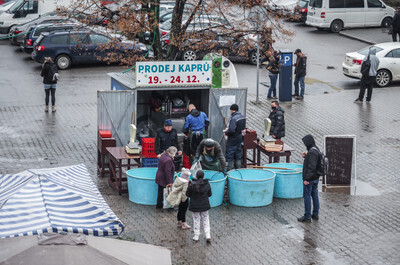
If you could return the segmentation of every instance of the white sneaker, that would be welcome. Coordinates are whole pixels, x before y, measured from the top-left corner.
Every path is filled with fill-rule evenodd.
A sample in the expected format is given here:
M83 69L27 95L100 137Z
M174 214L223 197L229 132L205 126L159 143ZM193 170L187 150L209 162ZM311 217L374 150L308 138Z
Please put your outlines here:
M210 232L206 232L206 242L209 243L211 242L211 239Z
M193 240L196 242L200 241L199 240L199 235L194 235Z

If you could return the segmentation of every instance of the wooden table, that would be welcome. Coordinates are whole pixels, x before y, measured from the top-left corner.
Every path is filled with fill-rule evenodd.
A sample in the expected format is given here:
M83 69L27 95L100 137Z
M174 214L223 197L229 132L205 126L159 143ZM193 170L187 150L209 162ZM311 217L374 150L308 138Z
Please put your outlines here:
M133 155L127 154L124 147L108 147L105 149L109 152L110 164L110 176L108 180L109 185L120 194L129 192L127 188L122 188L122 182L126 182L127 178L122 176L122 170L125 166L128 170L132 167L141 167L141 161L140 163L141 154L137 154ZM123 164L123 160L127 160L127 163Z
M290 163L290 160L291 152L295 150L288 145L289 144L284 143L283 150L279 152L270 152L268 151L256 141L253 142L256 144L257 156L257 166L260 166L261 164L261 153L262 153L268 156L269 160L269 163L278 162L280 157L286 157L286 163Z

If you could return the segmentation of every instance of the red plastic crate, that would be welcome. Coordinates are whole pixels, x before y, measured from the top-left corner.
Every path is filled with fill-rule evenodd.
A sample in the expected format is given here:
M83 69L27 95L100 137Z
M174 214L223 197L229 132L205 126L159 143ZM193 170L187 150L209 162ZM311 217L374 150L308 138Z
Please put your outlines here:
M153 158L158 157L156 156L154 148L155 138L143 138L142 141L142 155L145 157L149 158Z
M112 138L112 132L108 130L99 130L99 133L102 138Z

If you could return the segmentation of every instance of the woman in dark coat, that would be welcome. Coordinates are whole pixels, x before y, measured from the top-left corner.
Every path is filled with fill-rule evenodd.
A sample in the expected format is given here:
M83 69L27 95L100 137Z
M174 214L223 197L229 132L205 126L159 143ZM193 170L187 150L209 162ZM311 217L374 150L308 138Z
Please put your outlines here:
M173 146L171 146L162 154L159 160L157 174L156 172L156 177L155 181L158 185L158 192L156 208L158 209L162 209L163 207L163 192L164 188L171 186L172 186L175 169L174 162L174 158L177 152L177 148Z
M209 215L208 211L211 207L210 206L209 199L212 195L211 187L209 183L208 179L204 179L204 171L200 170L196 172L196 180L190 182L187 190L186 194L190 199L189 210L193 212L193 221L194 235L193 239L195 242L199 242L200 230L200 223L203 222L203 226L205 234L206 240L209 243L211 240Z
M41 75L43 78L44 87L45 91L45 112L48 112L49 108L49 99L51 93L52 112L56 112L55 101L55 94L57 83L58 78L59 76L57 67L54 63L50 57L45 57L45 59L42 68Z

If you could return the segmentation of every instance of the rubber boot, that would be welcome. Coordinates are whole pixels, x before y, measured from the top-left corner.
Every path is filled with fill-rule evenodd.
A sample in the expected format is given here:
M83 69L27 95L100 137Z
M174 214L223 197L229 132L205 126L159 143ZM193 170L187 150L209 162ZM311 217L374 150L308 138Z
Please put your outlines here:
M229 171L233 169L234 169L234 161L229 161L227 167L227 171Z
M242 167L242 160L240 159L236 160L235 161L235 165L236 169L238 169Z

